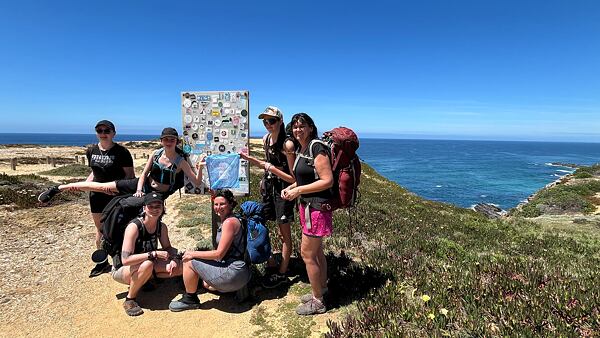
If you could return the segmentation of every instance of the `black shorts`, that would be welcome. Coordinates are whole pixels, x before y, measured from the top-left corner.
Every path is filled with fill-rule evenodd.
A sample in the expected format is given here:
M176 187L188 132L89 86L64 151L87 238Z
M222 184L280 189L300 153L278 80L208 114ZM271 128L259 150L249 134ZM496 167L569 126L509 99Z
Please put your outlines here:
M102 213L103 210L106 205L111 201L114 196L115 195L109 195L99 192L93 192L93 191L89 193L89 195L90 209L92 213Z
M274 193L272 197L263 200L264 203L266 203L266 208L271 210L270 215L271 213L270 220L275 220L277 224L284 224L293 222L294 218L295 201L289 201L281 198L280 194Z
M116 181L116 187L119 192L118 194L134 194L137 190L137 186L140 178L134 178L132 179L125 179ZM150 180L146 179L143 186L142 191L146 194L155 191L150 184ZM165 199L172 194L171 190L166 192L161 192L161 193Z
M119 194L134 194L137 190L137 186L139 179L140 178L134 178L130 179L116 180L116 187L119 192Z

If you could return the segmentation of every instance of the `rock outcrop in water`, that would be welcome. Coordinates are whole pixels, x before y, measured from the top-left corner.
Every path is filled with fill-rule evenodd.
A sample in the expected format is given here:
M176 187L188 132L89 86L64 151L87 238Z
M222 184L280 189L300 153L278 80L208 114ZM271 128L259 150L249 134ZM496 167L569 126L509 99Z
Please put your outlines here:
M504 210L495 205L487 203L479 203L472 207L474 208L472 209L479 213L484 215L488 218L492 219L496 219L505 216L508 212Z

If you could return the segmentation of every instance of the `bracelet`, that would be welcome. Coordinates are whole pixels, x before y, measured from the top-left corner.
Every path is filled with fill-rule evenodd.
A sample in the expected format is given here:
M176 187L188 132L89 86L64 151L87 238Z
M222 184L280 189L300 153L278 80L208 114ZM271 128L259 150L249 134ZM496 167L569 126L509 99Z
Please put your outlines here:
M153 260L152 257L152 252L148 252L148 256L147 259L151 261Z
M269 170L271 166L272 165L268 162L266 162L265 165L265 169L268 173L269 171Z

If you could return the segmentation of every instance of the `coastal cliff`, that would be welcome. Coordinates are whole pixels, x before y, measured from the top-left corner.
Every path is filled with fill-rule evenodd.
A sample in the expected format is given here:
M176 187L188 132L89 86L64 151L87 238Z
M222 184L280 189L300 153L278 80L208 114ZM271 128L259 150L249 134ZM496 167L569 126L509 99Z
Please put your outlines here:
M328 305L330 309L325 315L298 318L293 312L300 295L308 290L300 259L294 259L292 285L282 290L253 289L252 301L237 305L229 295L201 294L202 310L171 314L165 305L182 290L176 282L167 282L157 290L142 294L141 305L149 311L139 318L128 318L121 310L122 297L126 287L113 282L107 275L88 279L93 238L93 224L88 214L85 194L69 194L45 207L38 207L33 196L51 181L74 179L67 164L53 176L48 174L34 175L52 169L48 164L21 164L14 173L1 161L2 185L0 250L3 255L0 315L7 319L0 324L1 332L16 335L115 335L114 327L121 327L123 335L142 335L255 336L361 336L379 333L384 336L440 336L444 335L507 336L591 336L599 327L600 288L597 284L597 267L600 263L600 227L591 223L560 222L549 225L527 215L514 214L507 218L490 220L473 211L423 199L381 176L365 163L360 189L361 199L355 214L337 211L334 217L334 235L325 242L330 272ZM169 231L178 247L190 247L209 238L208 198L174 194L167 202ZM252 170L250 199L257 199L259 171ZM593 217L584 208L568 217ZM298 249L299 231L294 228L294 247ZM275 229L271 228L275 248L279 245ZM537 210L556 210L540 208L533 200L531 206ZM581 180L595 181L595 173ZM253 153L260 154L260 146L254 146ZM71 157L83 149L74 147ZM149 153L150 148L133 151ZM143 162L138 155L136 168ZM17 191L20 197L9 200Z

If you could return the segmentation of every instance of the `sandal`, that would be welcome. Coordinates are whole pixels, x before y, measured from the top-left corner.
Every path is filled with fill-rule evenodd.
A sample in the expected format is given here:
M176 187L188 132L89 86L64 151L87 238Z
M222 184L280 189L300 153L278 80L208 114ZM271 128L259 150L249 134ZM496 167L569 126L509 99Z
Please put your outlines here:
M135 300L131 299L132 300L127 300L123 303L123 307L127 315L132 316L137 316L143 314L143 309L139 306Z

